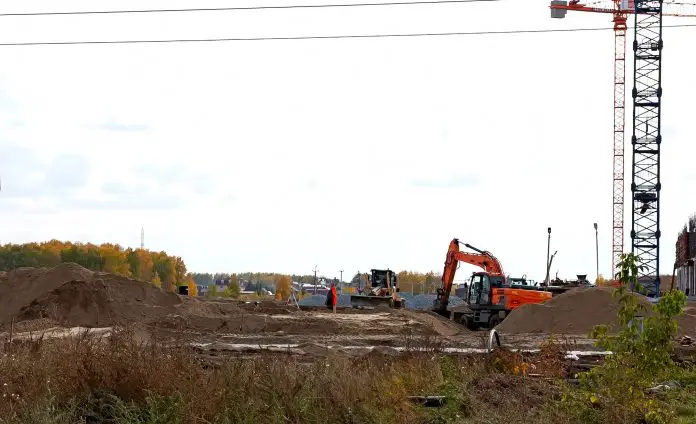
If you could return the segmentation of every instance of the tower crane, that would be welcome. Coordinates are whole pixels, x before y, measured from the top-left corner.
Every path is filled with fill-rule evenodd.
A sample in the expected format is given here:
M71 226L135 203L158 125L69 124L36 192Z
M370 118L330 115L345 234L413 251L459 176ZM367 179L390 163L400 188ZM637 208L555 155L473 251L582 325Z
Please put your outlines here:
M578 0L551 0L551 18L564 18L568 11L612 14L615 44L614 67L613 187L612 212L613 217L612 266L614 270L623 251L624 235L624 153L626 36L628 15L635 15L634 61L633 112L632 155L633 159L631 188L632 200L632 226L631 230L632 250L641 260L643 268L639 273L639 279L652 295L659 296L659 250L660 228L659 224L660 176L660 147L661 143L660 114L662 91L661 83L662 39L662 16L696 17L696 5L682 2L661 0L601 0L582 3Z

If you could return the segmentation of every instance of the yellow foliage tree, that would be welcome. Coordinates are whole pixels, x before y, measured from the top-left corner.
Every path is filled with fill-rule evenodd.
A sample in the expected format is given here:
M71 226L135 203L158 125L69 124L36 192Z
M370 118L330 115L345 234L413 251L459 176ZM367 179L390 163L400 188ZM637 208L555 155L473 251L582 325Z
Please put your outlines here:
M154 272L154 274L152 278L152 284L156 286L161 288L162 286L162 282L157 272Z
M136 256L138 260L138 273L137 278L142 281L151 281L153 277L153 269L154 265L153 260L149 252L139 248L136 252Z
M291 296L292 292L292 279L288 276L282 275L277 277L275 282L276 300L287 300Z
M125 251L119 245L103 244L99 248L99 253L103 261L104 271L109 273L126 276L131 276L131 272L129 266L128 257Z
M599 287L607 286L608 280L606 280L601 274L599 276L598 274L595 284Z
M191 275L187 275L188 294L189 296L194 297L198 296L198 288L196 284Z

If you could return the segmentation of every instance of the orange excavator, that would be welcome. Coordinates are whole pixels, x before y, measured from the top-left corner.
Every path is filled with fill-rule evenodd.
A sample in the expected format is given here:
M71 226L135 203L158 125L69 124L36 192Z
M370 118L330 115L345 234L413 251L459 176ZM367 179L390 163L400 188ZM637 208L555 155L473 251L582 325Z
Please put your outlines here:
M524 304L544 302L552 297L552 293L538 289L534 286L513 284L505 277L500 261L487 251L483 251L468 244L464 245L475 252L460 251L458 239L453 239L449 245L442 280L442 287L437 290L437 297L435 301L433 310L439 314L461 323L472 329L482 327L493 328L503 320L511 311ZM455 275L459 262L474 264L485 271L473 273L469 282L464 305L448 310L449 298L451 293Z

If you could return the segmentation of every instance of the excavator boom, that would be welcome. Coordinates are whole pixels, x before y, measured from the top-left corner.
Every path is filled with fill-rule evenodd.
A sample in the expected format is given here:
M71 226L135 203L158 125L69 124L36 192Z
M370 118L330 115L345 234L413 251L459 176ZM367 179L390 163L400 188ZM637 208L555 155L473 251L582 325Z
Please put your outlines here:
M446 311L454 280L454 278L459 262L467 263L478 266L491 275L496 276L504 276L501 263L489 252L478 249L468 244L464 245L477 253L461 251L459 247L460 241L455 238L450 242L446 258L442 281L442 286L437 292L437 298L434 306L436 311Z

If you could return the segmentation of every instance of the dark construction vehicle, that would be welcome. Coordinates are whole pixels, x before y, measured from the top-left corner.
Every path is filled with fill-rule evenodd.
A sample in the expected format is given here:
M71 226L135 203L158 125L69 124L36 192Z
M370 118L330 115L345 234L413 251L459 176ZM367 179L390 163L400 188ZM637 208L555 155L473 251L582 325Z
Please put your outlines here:
M351 295L351 304L354 308L361 307L365 307L388 306L392 308L401 308L405 306L405 300L398 295L399 290L398 286L396 273L388 269L384 270L376 269L372 269L370 274L366 275L366 284L363 294L357 295Z
M459 249L459 239L453 239L450 243L447 253L442 280L442 287L437 290L437 297L434 303L433 310L439 314L461 323L471 329L482 327L493 328L498 324L513 310L522 305L532 303L541 303L551 298L551 293L526 284L522 279L507 279L504 274L501 263L490 252L480 250L468 244L464 245L475 252L464 252ZM485 272L474 272L469 282L464 305L448 310L448 305L454 279L459 262L469 263L481 267Z

